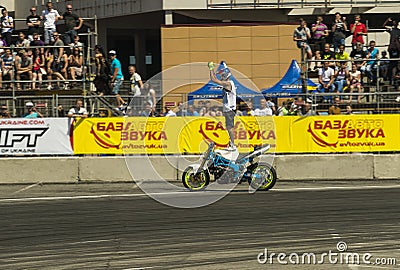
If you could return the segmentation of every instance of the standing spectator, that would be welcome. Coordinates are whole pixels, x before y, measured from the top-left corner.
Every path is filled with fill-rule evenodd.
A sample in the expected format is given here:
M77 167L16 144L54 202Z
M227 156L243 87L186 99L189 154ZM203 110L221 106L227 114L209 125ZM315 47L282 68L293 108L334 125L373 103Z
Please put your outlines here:
M19 32L18 37L18 41L17 39L16 46L18 47L22 47L26 48L30 47L30 43L31 43L27 38L26 40L25 34L23 32Z
M307 58L310 59L312 58L312 51L309 45L308 40L309 39L311 39L311 35L310 30L307 26L307 24L305 20L301 18L299 21L300 25L294 30L293 39L296 43L298 48L302 50L302 56L304 52L305 53L307 54Z
M361 79L361 72L358 70L356 65L352 65L352 69L350 73L350 84L349 89L350 87L350 93L353 93L354 89L357 88L359 94L357 97L358 103L362 102L361 101L361 97L360 93L362 92ZM352 95L350 95L349 102L352 102Z
M312 104L308 102L306 102L302 108L300 115L303 116L315 116L319 114L314 110L312 110Z
M28 111L28 112L23 115L23 118L43 118L43 116L36 108L32 102L27 102L25 105Z
M130 89L133 94L134 97L142 95L141 94L141 90L143 87L143 83L141 77L136 71L136 67L132 65L131 64L128 68L130 76L131 74L130 81Z
M272 116L273 114L273 113L272 109L268 106L267 105L267 100L263 98L261 99L260 100L260 108L256 108L254 112L254 115L257 116Z
M390 58L399 58L400 54L400 30L398 27L399 24L397 20L393 20L392 18L388 18L384 23L383 25L387 30L390 34L390 38L388 50ZM391 22L391 26L387 25Z
M51 2L47 2L46 7L46 9L42 11L41 18L44 22L44 43L49 46L50 42L54 42L53 33L56 32L56 23L60 17L60 16L57 10L53 9L53 5Z
M323 18L322 16L318 16L315 24L312 24L312 29L311 27L313 42L314 42L315 50L315 55L317 55L322 51L323 51L325 43L326 43L326 39L329 35L328 27L323 23Z
M68 61L69 60L65 61L64 54L64 47L63 49L64 44L62 40L61 40L58 32L54 31L52 34L54 42L53 41L53 46L58 46L50 50L51 54L49 56L49 60L47 63L47 70L49 83L47 88L48 90L52 90L53 89L51 81L52 74L61 79L65 81L65 75L61 78L60 73L66 73L66 70L63 69L67 67Z
M359 41L358 43L357 41L356 46L352 51L351 50L350 57L352 61L352 66L356 66L359 71L363 65L364 67L366 64L367 53L362 49L362 45Z
M88 117L88 113L85 107L83 107L83 100L81 99L77 99L76 101L76 105L70 109L67 116L70 118L74 118L79 117L86 118Z
M32 72L33 68L32 63L32 58L28 56L28 52L23 49L22 48L19 52L19 56L15 63L16 69L17 91L18 90L22 90L21 85L19 81L21 80L21 75L27 76L30 81L32 81L33 76Z
M400 30L397 25L399 25L398 20L393 20L392 18L388 18L384 23L383 27L384 26L390 34L390 39L388 49L388 51L390 58L400 58ZM394 74L393 75L392 71L397 65L397 61L390 61L388 69L388 78L392 78Z
M0 19L2 31L1 31L7 45L8 46L10 46L12 43L12 33L14 29L14 20L10 15L9 17L8 12L6 8L3 8L2 11L2 16Z
M332 27L333 37L334 52L337 52L339 45L344 44L345 44L346 33L347 29L346 17L342 17L342 16L339 12L335 12L335 19Z
M367 58L368 60L365 66L361 67L361 72L365 73L371 81L371 83L375 83L376 81L376 77L377 61L379 54L379 50L375 47L376 43L374 40L370 40L369 46L366 52L367 54Z
M117 54L115 50L112 50L108 52L111 60L111 81L113 88L113 90L112 90L115 95L117 102L117 106L120 108L127 105L127 104L119 94L120 88L122 84L123 80L122 67L120 62L117 58L116 56Z
M350 30L353 36L352 39L352 47L354 48L356 47L356 43L359 42L363 45L364 43L364 36L368 35L367 34L367 29L364 23L361 22L361 16L357 14L356 16L355 14L355 21L354 23L350 25Z
M336 72L335 70L335 80L334 85L338 92L342 92L344 87L348 85L349 75L350 77L349 72L347 66L347 62L341 62L340 67Z
M337 97L334 97L333 103L331 107L329 108L328 113L330 115L339 115L341 114L341 110L340 106L341 102L340 97L336 96Z
M323 62L323 67L318 70L318 78L319 84L316 89L320 92L332 92L336 89L333 83L335 78L334 75L335 74L334 69L329 66L329 62Z
M28 27L28 38L31 42L33 39L33 34L35 33L39 33L40 30L41 18L37 13L37 9L36 6L32 6L30 10L31 14L26 18L26 23Z
M66 12L64 12L60 18L61 20L65 20L66 32L64 33L65 43L66 44L70 45L70 44L74 43L74 39L77 35L77 31L81 28L83 23L83 19L73 12L73 8L71 4L66 5Z
M387 52L382 50L381 55L379 67L379 71L380 77L381 77L386 81L388 81L390 77L389 76L390 61L388 57L387 56Z
M156 93L155 91L150 83L151 82L146 82L143 86L143 90L142 94L144 97L145 102L149 102L150 103L153 110L155 111L156 105Z
M95 55L96 74L95 78L93 82L99 95L101 96L104 94L108 94L111 92L110 85L110 67L109 62L108 62L103 49L101 45L95 45L94 51Z

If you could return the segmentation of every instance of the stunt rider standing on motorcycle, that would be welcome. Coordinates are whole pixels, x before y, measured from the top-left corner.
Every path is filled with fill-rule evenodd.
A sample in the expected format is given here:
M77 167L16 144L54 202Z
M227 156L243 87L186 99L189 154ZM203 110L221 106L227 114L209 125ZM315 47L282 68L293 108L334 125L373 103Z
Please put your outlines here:
M223 88L223 114L225 118L226 126L229 136L230 140L229 145L227 149L232 151L236 150L236 146L234 144L234 119L236 112L236 87L231 79L230 80L231 75L230 70L224 62L221 62L221 66L217 69L217 73L215 73L214 68L214 63L209 61L208 65L210 72L210 79L217 84L221 85ZM218 80L217 76L220 78Z

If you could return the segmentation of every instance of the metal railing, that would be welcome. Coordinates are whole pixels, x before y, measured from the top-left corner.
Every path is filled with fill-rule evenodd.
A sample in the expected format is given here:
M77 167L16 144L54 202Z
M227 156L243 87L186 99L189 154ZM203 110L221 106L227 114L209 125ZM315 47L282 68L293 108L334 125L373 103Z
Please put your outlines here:
M398 6L398 0L360 0L362 1L354 0L322 0L324 1L316 0L302 0L296 1L292 0L288 1L284 0L207 0L207 8L223 8L227 9L242 8L292 8L315 7L342 7L367 6L371 7L382 6Z

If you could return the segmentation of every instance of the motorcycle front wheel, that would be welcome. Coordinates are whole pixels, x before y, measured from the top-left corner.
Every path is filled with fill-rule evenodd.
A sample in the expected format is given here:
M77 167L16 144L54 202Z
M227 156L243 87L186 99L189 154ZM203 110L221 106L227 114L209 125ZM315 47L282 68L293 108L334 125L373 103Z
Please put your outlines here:
M192 167L187 167L183 173L182 176L182 182L185 188L186 188L191 191L199 191L203 190L209 185L210 181L210 177L208 171L203 170L199 171L196 173L194 168Z
M272 188L275 184L277 180L277 175L275 170L270 164L266 163L257 163L253 165L247 170L251 173L251 175L248 180L249 184L253 189L262 191L266 191Z

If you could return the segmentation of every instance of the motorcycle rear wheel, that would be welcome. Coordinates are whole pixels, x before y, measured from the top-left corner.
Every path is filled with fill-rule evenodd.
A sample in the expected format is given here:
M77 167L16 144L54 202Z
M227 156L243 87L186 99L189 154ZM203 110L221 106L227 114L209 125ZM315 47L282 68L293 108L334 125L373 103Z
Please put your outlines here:
M183 173L182 176L182 182L185 188L186 188L191 191L199 191L203 190L209 185L210 181L210 176L208 172L209 171L202 170L196 173L195 174L195 169L191 167L187 167Z
M249 168L249 172L251 173L251 177L248 178L248 182L251 187L256 190L265 191L266 191L272 188L275 184L277 180L277 175L275 170L270 164L266 163L258 163L256 164L255 164Z

